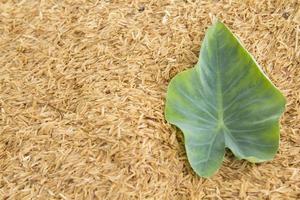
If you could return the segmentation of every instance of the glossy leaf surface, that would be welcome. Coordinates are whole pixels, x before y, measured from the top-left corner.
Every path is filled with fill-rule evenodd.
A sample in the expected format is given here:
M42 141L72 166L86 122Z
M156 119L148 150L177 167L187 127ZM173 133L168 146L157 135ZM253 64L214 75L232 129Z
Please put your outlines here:
M277 152L279 144L279 119L284 110L285 102L285 98L264 74L254 59L238 40L222 22L215 22L207 31L201 48L199 60L195 67L180 73L173 78L168 87L165 115L167 121L181 129L184 134L186 150L189 162L196 173L201 176L208 177L214 174L220 167L222 163L226 147L230 149L237 158L241 159L245 159L251 162L260 162L271 160Z

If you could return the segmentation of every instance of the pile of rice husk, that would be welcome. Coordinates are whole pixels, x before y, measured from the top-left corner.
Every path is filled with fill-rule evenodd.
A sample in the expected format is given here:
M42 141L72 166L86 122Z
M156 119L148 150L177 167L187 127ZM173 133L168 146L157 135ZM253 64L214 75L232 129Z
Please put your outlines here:
M300 63L300 2L296 0L251 0L247 1L229 0L225 1L209 0L202 1L184 0L166 0L141 1L135 0L61 1L57 0L45 1L10 1L2 0L0 4L0 199L197 199L300 199ZM254 56L272 81L283 93L287 99L286 111L281 119L281 133L280 148L274 160L259 164L255 164L235 159L230 152L226 154L222 168L208 180L197 176L188 163L184 147L182 133L164 120L164 108L167 85L176 74L188 68L194 67L205 32L210 23L213 15L229 26Z

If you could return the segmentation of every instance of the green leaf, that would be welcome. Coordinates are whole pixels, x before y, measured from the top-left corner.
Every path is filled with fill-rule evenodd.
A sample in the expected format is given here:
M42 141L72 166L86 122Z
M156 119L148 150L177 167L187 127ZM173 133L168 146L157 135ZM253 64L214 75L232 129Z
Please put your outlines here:
M167 121L181 129L184 134L186 150L189 162L196 173L201 176L208 177L212 175L219 169L224 157L225 148L229 148L235 156L241 159L245 159L251 162L260 162L271 160L275 155L279 145L279 119L284 110L285 104L285 98L267 77L247 50L245 50L239 41L223 23L217 21L208 29L201 48L199 60L195 67L180 73L173 78L168 87L166 102L165 115Z

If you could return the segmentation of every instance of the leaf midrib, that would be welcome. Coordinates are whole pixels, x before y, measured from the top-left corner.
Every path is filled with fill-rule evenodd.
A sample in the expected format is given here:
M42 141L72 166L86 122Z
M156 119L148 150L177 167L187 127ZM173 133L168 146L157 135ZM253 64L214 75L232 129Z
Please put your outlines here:
M221 74L219 56L219 41L217 36L215 36L216 40L216 47L217 51L215 52L217 65L216 67L217 71L216 73L217 75L216 79L217 89L216 100L217 98L217 126L216 128L217 130L209 145L209 149L208 150L206 159L205 159L200 162L204 163L203 169L204 167L205 169L207 165L210 158L211 151L213 147L213 145L216 139L218 134L224 134L224 143L225 141L225 135L224 131L227 130L229 131L225 125L224 123L224 119L223 112L224 114L223 107L223 97L221 81Z
M221 74L220 66L219 55L219 42L217 34L215 37L216 39L216 47L217 51L215 52L217 65L216 69L217 69L216 75L217 74L216 80L217 86L217 95L216 93L217 99L217 113L218 115L217 120L218 118L217 124L218 122L217 128L221 128L225 126L224 124L223 113L223 99L222 95Z

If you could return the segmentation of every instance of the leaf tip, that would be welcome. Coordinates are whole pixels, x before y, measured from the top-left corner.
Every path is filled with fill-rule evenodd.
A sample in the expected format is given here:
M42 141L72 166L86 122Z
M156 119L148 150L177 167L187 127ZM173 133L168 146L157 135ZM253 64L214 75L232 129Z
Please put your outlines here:
M219 21L217 17L213 15L212 18L212 24L214 25L219 22Z
M208 29L212 31L213 32L226 28L224 29L227 29L226 25L216 17L214 16L212 16L212 24Z

